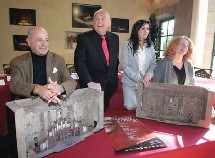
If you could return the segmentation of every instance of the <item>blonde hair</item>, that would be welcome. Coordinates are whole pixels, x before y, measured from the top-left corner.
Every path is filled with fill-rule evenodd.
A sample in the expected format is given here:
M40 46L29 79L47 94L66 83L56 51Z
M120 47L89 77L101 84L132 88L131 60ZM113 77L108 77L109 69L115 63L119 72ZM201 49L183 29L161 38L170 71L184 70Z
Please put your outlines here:
M193 54L193 50L194 50L192 41L187 37L185 36L179 36L174 38L173 38L168 45L165 51L165 52L164 56L169 58L172 59L174 58L172 57L174 57L176 53L176 49L179 44L179 43L182 39L186 39L187 40L189 44L188 48L188 52L183 56L183 61L186 61L192 59Z

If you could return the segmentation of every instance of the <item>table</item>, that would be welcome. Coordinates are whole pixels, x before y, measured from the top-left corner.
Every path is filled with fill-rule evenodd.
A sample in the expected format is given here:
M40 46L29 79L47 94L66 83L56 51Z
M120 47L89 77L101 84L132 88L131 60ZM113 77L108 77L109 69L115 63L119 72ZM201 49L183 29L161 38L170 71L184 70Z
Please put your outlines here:
M215 154L212 152L215 148L215 125L211 125L210 129L201 128L197 127L185 126L181 126L163 123L156 122L151 120L141 119L143 123L155 132L155 135L159 137L167 146L167 148L158 149L149 151L138 151L126 153L115 153L112 144L104 130L102 130L91 136L87 138L83 141L77 144L72 147L58 153L53 153L45 157L48 158L56 158L61 157L68 158L72 157L79 158L138 158L142 157L147 158L183 158L187 157L204 158L214 158ZM110 105L104 115L107 116L135 116L135 111L133 110L130 111L125 109L123 106L122 89L121 84L119 79L118 88L114 94L110 101ZM197 82L204 84L210 83L207 80L201 80L200 78ZM121 80L122 74L118 74ZM213 83L215 81L210 81Z
M197 127L184 126L180 126L163 123L156 122L151 120L141 119L145 125L152 129L159 138L164 141L168 148L159 149L148 151L139 151L119 154L115 153L112 144L104 130L104 129L87 138L83 141L77 144L70 148L64 150L58 153L53 153L45 157L48 158L60 158L58 157L68 158L72 157L79 158L137 158L141 157L148 158L182 158L186 157L205 158L213 158L215 157L213 152L215 148L215 126L211 125L210 129L206 129ZM135 116L135 111L131 109L131 111L124 109L123 104L122 91L120 79L118 88L111 99L110 106L105 113L105 116ZM0 90L0 97L6 95L6 98L10 99L9 83L4 86L5 90ZM119 78L121 79L122 75L123 74L119 74ZM5 101L4 104L0 104L1 105L5 105Z
M136 158L142 157L147 158L168 158L172 157L177 158L187 157L187 154L192 154L191 158L192 157L199 158L214 158L214 155L209 155L215 146L215 126L212 124L210 129L206 129L197 127L184 126L180 126L169 124L156 122L151 120L141 119L144 124L150 128L155 131L155 133L160 139L164 141L167 146L167 148L158 149L149 151L141 151L125 153L121 153L119 154L115 153L110 140L104 130L102 130L91 136L87 138L83 141L77 144L72 147L58 153L53 153L45 157L48 158L55 158L62 157L67 158L71 157L82 158ZM117 108L107 109L110 111L105 112L105 116L113 116L114 115L121 116L126 115L135 116L135 111L128 111L118 106L118 114L116 111ZM114 114L111 115L111 111L115 111Z
M1 116L0 121L0 135L5 135L6 133L6 105L5 107L6 102L10 101L11 99L11 94L9 88L9 83L6 78L6 75L5 77L1 77L0 79L4 79L5 81L5 85L0 85L0 118Z

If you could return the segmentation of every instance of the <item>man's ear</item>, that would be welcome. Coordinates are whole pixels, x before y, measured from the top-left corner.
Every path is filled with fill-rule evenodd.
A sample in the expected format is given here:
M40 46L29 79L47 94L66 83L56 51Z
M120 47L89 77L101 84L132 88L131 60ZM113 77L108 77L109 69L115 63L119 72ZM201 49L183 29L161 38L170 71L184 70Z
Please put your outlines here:
M109 22L109 29L111 26L111 19Z
M29 38L26 38L26 43L27 41L28 46L30 46L29 43Z

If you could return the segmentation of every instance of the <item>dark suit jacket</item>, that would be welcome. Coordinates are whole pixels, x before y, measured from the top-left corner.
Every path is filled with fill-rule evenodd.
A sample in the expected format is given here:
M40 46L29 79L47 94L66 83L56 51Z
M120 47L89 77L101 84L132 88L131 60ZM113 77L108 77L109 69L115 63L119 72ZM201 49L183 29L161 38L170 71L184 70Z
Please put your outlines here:
M10 89L12 93L14 93L18 98L22 98L31 97L31 93L35 86L33 82L33 67L31 54L30 52L25 54L24 54L17 57L11 60L10 64L11 68L11 73L12 71L11 78ZM65 65L65 60L60 56L54 53L50 52L49 52L47 56L46 63L46 67L47 81L49 76L53 81L57 81L58 84L62 84L62 85L66 91L67 96L68 96L75 90L76 86L76 81L72 79Z
M83 88L87 87L87 83L92 82L100 83L103 88L104 82L108 83L108 86L110 86L115 89L117 87L118 83L118 71L119 57L118 59L119 53L119 36L110 32L107 32L105 36L107 41L110 55L110 62L108 67L107 65L104 53L102 47L101 43L102 43L101 37L96 31L92 30L87 32L78 35L77 40L77 46L75 51L74 62L75 68L80 80L80 87Z

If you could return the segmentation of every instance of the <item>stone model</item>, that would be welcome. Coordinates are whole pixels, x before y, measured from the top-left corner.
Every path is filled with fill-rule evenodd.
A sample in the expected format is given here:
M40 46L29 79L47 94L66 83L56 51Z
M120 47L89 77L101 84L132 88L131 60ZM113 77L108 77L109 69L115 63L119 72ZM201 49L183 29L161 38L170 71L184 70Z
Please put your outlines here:
M42 157L49 154L53 152L57 152L69 147L83 140L87 137L98 131L103 128L104 124L103 119L104 115L103 104L103 93L104 92L87 88L85 89L79 89L74 92L66 101L61 101L61 103L56 105L50 105L44 102L39 98L33 100L29 98L30 99L17 100L12 102L8 102L7 105L14 113L15 117L16 134L17 148L18 157L21 158L31 157L29 158L38 157Z
M142 118L150 119L173 124L184 125L197 126L207 128L209 128L210 125L212 109L214 94L213 92L206 89L206 88L194 86L186 86L169 84L155 83L151 83L146 89L141 83L138 87L138 106L136 110L136 116Z

